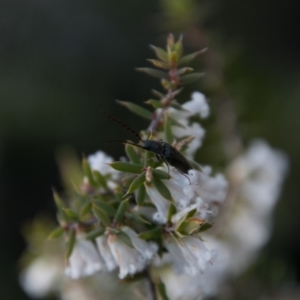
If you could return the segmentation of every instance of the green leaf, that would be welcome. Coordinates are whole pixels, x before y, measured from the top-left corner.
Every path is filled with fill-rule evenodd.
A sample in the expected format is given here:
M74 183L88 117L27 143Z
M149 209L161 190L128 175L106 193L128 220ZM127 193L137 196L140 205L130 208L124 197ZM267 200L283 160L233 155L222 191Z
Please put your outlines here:
M171 144L174 140L174 136L172 131L171 124L169 117L166 115L164 126L164 129L166 137L167 142Z
M161 59L163 61L167 62L168 60L168 56L167 52L163 49L155 46L154 45L150 45L150 47L153 51L154 49L155 55L156 53L157 58Z
M150 99L144 102L147 103L145 104L151 105L155 108L163 108L164 106L161 101L159 101L154 99Z
M177 53L178 57L181 57L183 53L183 48L182 41L183 35L181 34L177 42L175 43L174 48Z
M117 100L117 101L120 105L124 106L134 113L146 119L151 120L153 113L140 106L136 104L130 102Z
M186 129L186 126L185 126L176 120L170 117L168 117L169 121L170 121L171 125L180 127L184 129Z
M159 179L154 177L152 181L155 187L162 196L166 199L170 201L172 201L172 196L169 190L163 182Z
M134 247L129 236L124 232L122 230L118 230L116 234L117 237L123 241L121 242L123 242L128 246L131 248L135 248Z
M109 204L98 197L97 198L93 200L93 205L97 207L103 211L110 216L114 216L116 213L116 211L114 207Z
M54 189L53 191L53 195L56 206L58 210L58 220L61 221L68 221L69 219L69 218L65 211L64 212L64 207L65 205L63 201L59 195Z
M158 169L153 169L152 171L153 177L160 179L170 179L170 175L168 173Z
M181 77L180 78L180 84L188 84L196 81L206 75L204 74L206 73L191 73L193 74L188 74Z
M137 176L133 181L130 186L127 192L124 196L125 196L131 193L140 187L145 181L145 172L143 172Z
M179 61L179 64L177 65L183 65L187 64L193 60L199 55L205 53L208 49L209 48L205 48L201 50L187 55L182 57Z
M187 219L190 218L194 217L195 213L196 215L197 209L198 208L193 208L195 209L190 210L186 216Z
M130 213L132 214L126 214L126 217L130 220L135 221L133 222L138 222L144 224L151 225L152 223L147 220L147 219L140 215L135 213Z
M187 220L183 221L178 229L178 233L179 232L184 235L190 235L198 231L203 223L203 220L201 220L194 218L195 219Z
M76 239L76 234L75 230L71 230L69 233L68 238L66 245L65 259L68 260L72 253L73 249L75 245Z
M95 180L97 184L97 186L101 186L106 189L107 188L107 184L106 179L99 171L94 170L93 173Z
M86 234L85 238L89 240L93 240L100 236L102 236L105 232L105 228L100 228L102 227L98 228L92 230Z
M189 67L185 67L177 70L177 74L180 76L190 73L194 71L194 69Z
M102 223L105 227L110 226L111 224L111 222L106 213L106 212L101 209L95 205L93 205L93 211L95 215Z
M165 95L158 91L154 89L152 89L152 93L156 96L160 98L164 98L165 96Z
M161 236L162 232L162 229L158 227L156 228L154 228L154 229L142 232L139 234L139 238L145 240L152 240L157 239Z
M92 205L90 202L88 202L82 207L81 208L79 214L80 217L82 217L86 215L91 213Z
M171 69L170 68L170 67L169 63L154 59L148 59L146 60L153 64L154 67L155 65L155 67L167 70Z
M163 282L161 280L157 283L156 284L156 288L160 297L161 300L170 300L167 295L166 288Z
M126 144L125 147L125 151L127 155L131 162L132 162L136 164L141 164L140 158L135 149L135 147L129 144Z
M49 240L58 238L62 236L64 232L64 229L62 227L58 227L56 228L48 235L47 239L49 239Z
M213 227L213 224L209 223L205 223L201 226L200 231L201 232L203 232Z
M137 71L145 73L151 76L159 78L163 78L167 79L168 78L168 74L166 72L151 68L136 68Z
M143 168L143 166L138 164L126 163L128 162L115 161L117 162L110 163L109 165L116 170L124 172L132 173L136 173L138 174L142 172Z
M123 218L129 206L129 199L126 199L122 201L119 206L117 212L115 216L114 221L120 223L123 221Z
M137 190L135 193L135 198L138 205L141 206L143 205L146 197L146 190L144 185L141 185Z
M171 221L172 216L175 214L176 214L177 210L175 205L173 204L175 203L171 203L169 207L167 220L169 221L167 222Z
M88 160L84 157L82 161L82 165L84 172L88 178L90 184L94 187L99 187L99 186L95 180L93 176L92 170L91 170Z
M79 220L78 219L78 214L72 210L67 208L62 209L64 210L67 215L68 216L73 219Z

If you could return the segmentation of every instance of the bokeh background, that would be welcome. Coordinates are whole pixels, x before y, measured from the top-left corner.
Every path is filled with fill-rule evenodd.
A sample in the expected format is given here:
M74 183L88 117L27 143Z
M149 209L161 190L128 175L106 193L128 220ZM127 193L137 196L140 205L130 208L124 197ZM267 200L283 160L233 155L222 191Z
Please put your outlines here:
M300 265L300 195L299 191L300 169L300 83L300 39L299 35L300 17L300 2L295 0L277 2L273 1L193 0L154 0L150 1L132 0L125 1L111 0L49 0L41 1L1 0L0 5L0 242L0 283L2 299L28 299L18 284L18 262L26 246L21 230L25 224L42 214L55 219L55 210L52 198L51 187L61 188L60 179L55 154L60 147L68 145L74 148L80 157L82 153L89 154L101 149L117 158L123 154L123 148L116 144L104 143L113 136L120 137L120 129L101 115L99 110L103 108L138 130L147 124L116 104L115 99L141 103L151 97L150 88L158 88L158 82L134 71L134 67L147 66L145 59L154 57L148 46L153 44L163 47L168 32L183 33L186 52L196 51L207 45L210 51L195 62L194 67L207 72L207 78L187 88L181 99L187 100L192 91L200 90L209 96L214 115L204 124L208 131L204 146L198 155L198 160L221 169L224 164L225 157L222 153L216 119L223 100L231 101L237 113L237 130L245 143L257 137L265 138L273 147L283 150L289 155L290 169L281 198L275 211L272 238L261 254L256 265L234 284L236 288L235 299L258 299L243 291L243 287L247 286L272 299L272 294L282 295L281 299L299 299Z

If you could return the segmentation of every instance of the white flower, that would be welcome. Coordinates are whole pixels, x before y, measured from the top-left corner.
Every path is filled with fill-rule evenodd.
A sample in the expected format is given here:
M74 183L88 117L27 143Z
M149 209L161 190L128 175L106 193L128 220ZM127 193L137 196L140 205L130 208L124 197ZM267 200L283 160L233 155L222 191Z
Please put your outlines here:
M184 238L176 239L174 237L168 236L164 241L165 246L170 254L174 265L175 271L180 274L181 273L185 273L190 275L194 275L203 273L208 266L212 264L217 254L216 250L208 250L202 241L198 238L189 236Z
M228 183L220 173L213 177L204 172L195 170L189 170L187 177L183 175L175 169L171 169L170 174L171 178L167 180L164 180L164 184L168 187L173 197L176 208L180 211L194 204L197 204L197 217L203 219L207 219L207 214L211 214L213 209L215 210L224 200L226 196ZM150 200L154 201L152 196ZM203 169L207 171L207 168Z
M67 275L73 279L77 279L81 277L89 276L105 268L102 260L93 243L87 240L82 237L77 237L76 243L74 247L71 255L68 262L68 265L65 270L66 275Z
M145 184L146 190L151 200L155 206L157 210L157 211L153 216L154 221L155 221L160 224L162 224L166 223L167 219L168 210L170 205L170 201L169 201L162 196L153 185Z
M94 170L98 171L102 174L105 175L110 174L115 171L108 165L108 164L113 162L113 158L107 155L102 151L97 151L97 152L93 154L88 156L88 161L92 170Z
M110 180L107 181L109 187L112 189L116 187L116 185L114 181L118 179L119 175L119 172L112 168L109 164L113 162L113 157L109 156L102 151L97 151L97 152L93 154L88 156L88 161L90 165L91 169L99 172L103 175L110 175Z
M20 282L23 288L27 294L34 298L42 298L59 289L59 283L62 278L61 273L60 263L54 259L41 257L36 259L21 273L20 278Z
M113 271L117 266L117 264L112 254L108 245L107 239L108 239L106 235L102 235L102 236L96 238L96 240L95 240L100 254L103 259L104 262L108 271Z
M206 97L200 92L193 92L192 95L192 99L189 101L186 102L181 106L185 109L189 111L191 115L199 115L200 118L206 118L209 116L210 110L207 101Z
M193 136L195 138L188 144L185 155L191 159L202 144L203 139L205 135L205 130L197 123L190 123L190 118L195 115L197 115L201 118L206 118L209 114L209 107L206 100L204 95L199 92L194 92L192 95L192 99L183 104L182 107L185 110L177 110L171 107L166 110L169 116L178 122L183 126L178 126L176 125L172 126L173 133L177 138L181 138L189 136Z
M121 228L129 237L134 247L133 249L127 245L119 238L115 235L109 234L108 240L108 244L110 248L112 254L119 267L119 278L122 279L129 275L133 275L138 272L142 271L157 252L158 248L156 244L152 242L146 242L143 240L139 239L136 233L128 227Z

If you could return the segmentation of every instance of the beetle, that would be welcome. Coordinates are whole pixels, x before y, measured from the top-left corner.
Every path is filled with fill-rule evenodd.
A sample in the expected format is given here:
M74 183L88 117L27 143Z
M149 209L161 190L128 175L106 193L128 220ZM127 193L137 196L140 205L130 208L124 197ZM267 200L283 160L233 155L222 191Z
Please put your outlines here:
M169 171L169 164L179 171L183 175L189 179L191 185L189 177L187 175L189 170L193 169L190 164L186 158L174 147L167 143L161 140L143 140L139 134L127 125L116 119L109 114L103 110L99 110L110 119L118 124L123 127L137 137L142 144L141 146L137 144L125 141L115 140L116 141L121 142L125 144L130 144L132 145L154 153L158 159L161 158L166 164Z

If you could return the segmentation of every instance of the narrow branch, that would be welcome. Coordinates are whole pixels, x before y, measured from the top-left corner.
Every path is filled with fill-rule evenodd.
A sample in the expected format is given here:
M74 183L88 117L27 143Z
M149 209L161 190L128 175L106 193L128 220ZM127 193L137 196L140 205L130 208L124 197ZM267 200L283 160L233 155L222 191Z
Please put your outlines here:
M146 286L147 298L149 300L158 300L158 297L157 297L155 285L152 279L149 269L148 268L144 271L145 277L145 282Z

